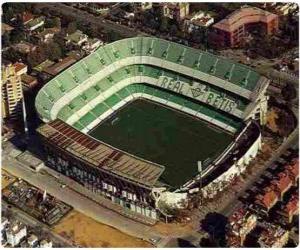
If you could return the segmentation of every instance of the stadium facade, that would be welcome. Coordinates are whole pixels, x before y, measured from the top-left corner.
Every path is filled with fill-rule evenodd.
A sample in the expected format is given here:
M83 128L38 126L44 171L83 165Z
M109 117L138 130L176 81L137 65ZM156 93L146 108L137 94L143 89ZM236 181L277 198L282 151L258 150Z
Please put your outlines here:
M47 83L40 91L36 99L36 108L40 117L45 123L38 130L44 143L47 159L46 164L51 168L73 179L93 191L103 195L115 203L135 213L156 220L159 216L160 200L170 206L180 207L188 202L190 194L199 192L200 181L203 197L212 197L226 186L236 176L243 172L261 148L260 124L266 123L267 101L266 91L269 80L247 67L208 53L171 42L151 37L136 37L117 41L104 46L70 67ZM209 125L232 134L234 139L220 155L205 164L205 168L187 181L175 186L165 182L160 178L166 170L164 166L145 160L113 147L88 135L89 132L123 106L139 98L147 99L201 119Z

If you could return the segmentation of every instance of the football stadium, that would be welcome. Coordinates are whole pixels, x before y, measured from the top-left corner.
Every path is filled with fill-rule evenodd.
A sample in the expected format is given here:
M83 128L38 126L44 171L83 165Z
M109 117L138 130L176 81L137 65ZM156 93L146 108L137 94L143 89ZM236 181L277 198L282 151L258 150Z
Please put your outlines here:
M266 89L270 81L248 67L209 53L157 38L149 37L136 37L120 40L103 46L65 70L47 83L38 93L35 104L39 115L44 124L38 128L44 147L47 166L71 178L96 193L109 199L117 211L120 207L134 218L143 221L156 221L163 212L159 204L180 208L187 206L191 195L200 194L205 198L211 198L244 170L261 148L261 140L260 125L266 123L267 102Z

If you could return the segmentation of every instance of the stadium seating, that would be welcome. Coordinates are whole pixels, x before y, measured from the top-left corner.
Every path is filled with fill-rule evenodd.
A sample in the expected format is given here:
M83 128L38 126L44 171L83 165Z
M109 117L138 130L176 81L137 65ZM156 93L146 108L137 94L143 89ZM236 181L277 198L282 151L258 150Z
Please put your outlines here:
M142 93L162 99L199 112L230 125L235 126L235 122L215 110L199 103L195 103L182 96L178 96L162 89L157 89L150 86L140 85L136 81L145 82L141 79L146 78L151 79L151 84L158 86L162 76L178 80L193 86L194 82L207 85L210 91L217 95L221 95L237 103L237 113L226 111L241 119L243 113L250 102L250 94L244 94L255 90L259 80L260 76L250 68L224 59L211 54L171 42L151 37L138 37L121 40L104 46L72 66L47 83L38 94L36 101L36 107L39 114L45 120L53 120L56 116L66 121L85 106L89 107L87 112L77 121L72 124L79 129L84 128L100 115L130 95L137 93ZM101 96L105 98L105 102L88 104ZM137 76L142 78L130 80ZM225 81L227 90L223 89ZM200 79L201 74L206 77ZM210 80L209 76L215 77ZM124 85L119 85L120 81Z

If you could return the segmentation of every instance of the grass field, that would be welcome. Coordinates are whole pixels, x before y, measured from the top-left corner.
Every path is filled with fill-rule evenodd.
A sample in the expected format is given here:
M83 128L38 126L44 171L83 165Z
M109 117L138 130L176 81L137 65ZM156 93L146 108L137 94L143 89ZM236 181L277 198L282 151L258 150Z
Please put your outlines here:
M146 100L139 99L127 105L123 108L119 110L112 116L103 122L90 132L91 136L132 154L151 161L165 166L166 168L161 178L162 181L174 187L178 187L197 174L197 161L203 161L214 158L223 151L232 139L232 135L210 126L202 121L188 115Z

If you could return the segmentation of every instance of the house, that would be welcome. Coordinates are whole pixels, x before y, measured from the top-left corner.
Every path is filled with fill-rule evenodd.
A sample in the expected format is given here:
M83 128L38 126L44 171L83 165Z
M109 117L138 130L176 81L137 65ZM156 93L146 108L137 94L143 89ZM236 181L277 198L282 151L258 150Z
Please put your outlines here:
M33 73L41 73L44 69L49 67L53 65L54 64L56 63L48 59L46 60L33 68Z
M264 222L263 227L263 229L258 239L258 242L261 248L281 248L285 246L288 241L289 237L289 232L281 228L281 227L270 223Z
M291 164L290 164L286 166L285 165L285 170L286 172L292 180L293 181L293 185L297 185L297 182L299 178L299 158L297 158L292 160Z
M163 13L164 16L174 20L178 22L179 23L185 19L185 17L189 15L189 3L176 3L168 2L166 3L161 3L161 5Z
M53 244L51 240L47 239L44 239L40 241L39 247L42 248L52 248L53 246Z
M82 48L85 52L90 53L94 51L100 46L104 44L103 41L100 40L96 38L88 38L87 40L82 47Z
M66 44L68 45L70 44L75 46L79 46L79 47L84 43L88 41L88 36L81 31L79 30L77 30L77 31L71 34L67 34L65 38Z
M27 241L29 248L32 248L37 246L38 244L38 237L36 235L32 234L27 238Z
M275 10L277 14L285 16L297 10L298 8L298 4L296 2L292 2L288 3L289 2L285 3L279 3L275 8Z
M227 242L229 247L235 247L239 246L239 247L243 246L243 244L245 240L247 235L256 227L257 221L257 216L251 213L244 207L240 207L234 211L228 219L228 224L226 228L226 234Z
M0 34L4 35L6 33L10 33L14 28L11 26L5 23L2 23L1 29L2 33Z
M25 25L30 21L34 19L34 17L32 13L26 11L22 13L21 16L21 20L23 23L23 25Z
M23 42L23 41L19 43L12 46L13 49L21 53L22 54L27 54L34 51L37 47L31 43L27 42Z
M272 187L269 186L263 189L263 194L259 194L255 196L255 204L260 207L266 212L267 212L276 204L278 200L278 196L277 194Z
M280 172L271 182L272 187L273 185L273 191L274 189L276 193L277 192L278 197L279 197L281 201L284 194L285 194L287 190L291 187L293 183L291 179L287 173L285 172Z
M280 210L277 212L284 220L288 224L292 222L294 216L298 214L299 214L299 197L298 193L293 195L292 195L287 204L281 206Z
M40 16L40 17L35 18L29 21L25 24L25 29L30 32L34 31L39 28L43 26L44 26L45 22L45 18L44 16Z
M56 27L52 27L54 28L49 28L43 29L45 30L39 33L34 36L36 39L38 43L47 43L51 41L52 41L53 38L55 34L56 34L60 32L60 29Z
M194 15L191 15L187 16L184 22L184 24L186 28L186 30L190 33L196 30L199 30L203 28L207 28L213 24L215 19L208 14L203 13L205 12L199 12Z
M21 240L25 238L27 234L27 227L21 223L16 221L14 221L7 227L5 231L6 235L7 243L10 244L11 247L14 247L20 244Z

